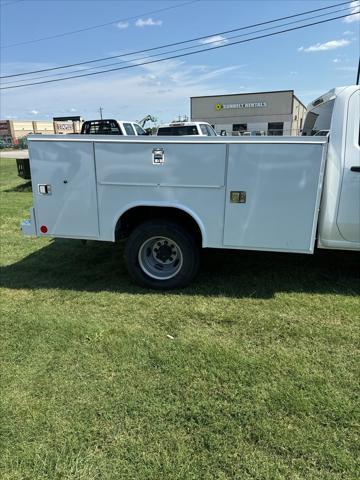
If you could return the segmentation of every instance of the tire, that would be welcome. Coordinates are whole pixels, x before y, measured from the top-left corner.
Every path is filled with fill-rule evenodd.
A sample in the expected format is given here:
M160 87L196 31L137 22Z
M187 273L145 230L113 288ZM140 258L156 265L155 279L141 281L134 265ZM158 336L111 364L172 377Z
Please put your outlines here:
M165 219L145 222L136 227L130 235L125 246L125 260L129 274L137 284L153 289L172 289L184 287L192 281L198 271L200 255L199 249L192 234L181 225Z

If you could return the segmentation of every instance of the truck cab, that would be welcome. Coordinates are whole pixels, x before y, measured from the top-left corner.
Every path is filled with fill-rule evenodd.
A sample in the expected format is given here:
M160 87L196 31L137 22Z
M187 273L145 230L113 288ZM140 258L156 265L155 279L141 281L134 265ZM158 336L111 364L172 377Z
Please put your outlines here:
M173 122L169 124L159 125L156 135L161 136L217 136L217 134L210 124L203 122Z
M99 120L89 120L84 122L81 130L81 134L87 134L110 135L122 135L126 136L131 135L148 135L145 131L140 125L135 122L122 120L108 119L103 119Z
M318 244L319 248L344 249L358 249L360 244L360 107L360 91L359 86L347 86L333 89L315 100L309 106L302 134L306 136L328 136L328 149L318 230Z

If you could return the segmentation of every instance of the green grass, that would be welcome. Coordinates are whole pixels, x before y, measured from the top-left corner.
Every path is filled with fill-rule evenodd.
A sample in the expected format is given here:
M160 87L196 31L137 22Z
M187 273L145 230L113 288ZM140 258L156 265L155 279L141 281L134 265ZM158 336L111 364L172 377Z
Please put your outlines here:
M171 293L156 293L136 287L129 281L122 258L123 246L92 242L83 247L80 242L26 238L19 231L19 221L27 216L32 200L29 186L16 176L15 160L1 159L1 357L1 476L3 480L182 479L292 479L360 479L358 464L360 421L359 402L359 258L355 253L321 252L313 256L234 252L204 252L200 275L191 287Z

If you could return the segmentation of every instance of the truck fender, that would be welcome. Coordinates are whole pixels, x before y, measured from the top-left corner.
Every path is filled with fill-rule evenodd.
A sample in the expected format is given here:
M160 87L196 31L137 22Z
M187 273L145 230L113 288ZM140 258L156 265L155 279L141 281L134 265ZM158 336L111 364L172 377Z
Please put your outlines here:
M130 210L137 207L156 207L173 208L184 212L190 216L196 223L201 233L202 239L202 247L206 247L208 242L207 241L207 236L205 228L203 223L198 215L192 210L186 206L181 204L169 202L147 202L145 203L140 201L138 202L132 202L125 205L115 217L113 223L113 234L114 236L113 241L115 241L115 232L118 222L123 215Z

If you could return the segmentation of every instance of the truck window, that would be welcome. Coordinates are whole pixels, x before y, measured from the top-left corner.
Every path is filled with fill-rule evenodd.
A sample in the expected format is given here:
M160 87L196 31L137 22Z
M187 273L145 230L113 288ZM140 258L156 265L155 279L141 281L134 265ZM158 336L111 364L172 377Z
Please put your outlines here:
M127 135L135 135L135 131L131 124L129 123L123 123L123 125Z
M109 134L116 135L122 135L121 129L120 128L116 121L113 121L113 120L109 122L110 124Z
M146 135L146 133L141 126L135 123L133 125L138 135Z
M187 125L188 126L178 126L162 127L158 129L158 131L157 135L162 136L181 136L198 135L197 127L195 125L191 126Z
M98 121L87 121L83 124L81 132L82 134L115 135L123 135L116 121L110 120L100 120Z
M332 114L334 106L335 98L319 105L308 112L305 119L302 135L307 136L312 136L316 134L321 130L329 131L330 129Z
M206 124L206 128L209 136L217 136L215 131L211 126L207 125Z
M200 124L200 127L202 134L208 136L209 134L205 124Z

